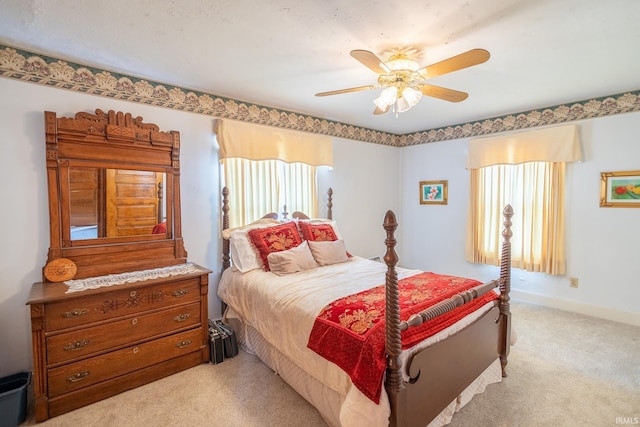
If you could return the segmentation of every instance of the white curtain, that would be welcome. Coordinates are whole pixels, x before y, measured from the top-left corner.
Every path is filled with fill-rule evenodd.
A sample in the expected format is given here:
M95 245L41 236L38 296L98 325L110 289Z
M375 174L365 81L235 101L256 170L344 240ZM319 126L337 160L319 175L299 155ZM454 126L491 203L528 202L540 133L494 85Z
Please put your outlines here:
M277 213L281 218L286 211L289 219L294 211L303 212L311 217L317 216L318 208L317 200L316 167L300 163L290 164L274 160L255 161L251 160L233 158L223 159L222 164L224 171L224 184L229 190L229 216L231 228L247 224L252 222L271 212Z
M332 137L236 121L218 120L215 127L217 140L220 146L220 159L223 170L223 184L229 188L230 227L237 227L254 221L271 212L278 213L281 217L286 208L288 214L299 211L313 217L318 215L316 169L321 166L332 166Z
M503 223L502 210L508 203L514 208L512 247L512 266L530 271L543 272L554 275L566 274L565 244L565 181L566 161L581 161L582 155L576 125L487 138L479 138L470 141L467 163L471 176L465 259L470 262L499 265Z

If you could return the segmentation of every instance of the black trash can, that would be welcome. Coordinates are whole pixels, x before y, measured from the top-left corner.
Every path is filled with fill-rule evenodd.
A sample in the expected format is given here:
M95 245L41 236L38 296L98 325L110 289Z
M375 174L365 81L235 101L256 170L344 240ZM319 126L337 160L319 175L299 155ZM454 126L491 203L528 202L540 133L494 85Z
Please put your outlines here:
M21 372L13 375L0 378L0 414L3 414L0 418L0 427L15 427L24 422L26 418L27 398L27 389L31 379L31 372Z

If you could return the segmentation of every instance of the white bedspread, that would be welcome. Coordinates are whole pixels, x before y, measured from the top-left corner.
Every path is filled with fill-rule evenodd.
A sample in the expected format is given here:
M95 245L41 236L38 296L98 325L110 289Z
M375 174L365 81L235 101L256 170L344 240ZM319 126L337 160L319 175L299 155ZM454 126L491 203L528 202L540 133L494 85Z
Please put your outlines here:
M386 264L354 256L348 262L321 267L289 275L281 276L259 270L241 273L232 268L225 270L218 287L218 295L242 321L255 329L271 344L308 374L346 398L339 413L342 426L387 426L390 409L383 390L379 406L367 398L352 384L347 374L338 367L307 348L308 338L316 317L325 306L335 300L385 283ZM463 324L458 323L423 342L411 350L403 352L403 359L407 358L412 350L425 347L444 338L472 322L490 307L491 303L465 319ZM397 268L398 280L420 273L421 271Z

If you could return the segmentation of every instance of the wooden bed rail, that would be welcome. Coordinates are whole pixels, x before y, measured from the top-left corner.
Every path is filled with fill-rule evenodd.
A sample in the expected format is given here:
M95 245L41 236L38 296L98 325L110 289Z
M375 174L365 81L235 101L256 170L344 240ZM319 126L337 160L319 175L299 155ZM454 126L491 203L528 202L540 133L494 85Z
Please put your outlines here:
M510 320L509 294L510 290L511 266L511 246L510 239L512 235L511 227L512 207L508 204L503 211L504 220L503 239L501 254L500 277L458 294L410 317L407 321L400 321L398 282L396 268L398 257L395 251L396 240L394 234L398 226L395 214L391 211L387 211L384 220L383 226L387 234L385 242L387 248L383 259L387 265L386 280L386 307L385 344L387 356L387 367L385 385L390 401L392 413L396 412L398 395L404 386L401 373L402 365L400 360L401 346L401 332L413 326L417 326L440 315L448 312L479 297L497 287L501 288L498 305L500 310L500 316L504 318L501 334L503 339L500 345L500 357L502 368L502 375L506 376L505 369L509 352Z
M489 282L484 283L468 290L459 293L428 308L421 312L414 314L406 321L401 321L399 325L400 330L404 331L411 327L418 326L425 322L455 309L485 294L500 285L501 279L496 279Z

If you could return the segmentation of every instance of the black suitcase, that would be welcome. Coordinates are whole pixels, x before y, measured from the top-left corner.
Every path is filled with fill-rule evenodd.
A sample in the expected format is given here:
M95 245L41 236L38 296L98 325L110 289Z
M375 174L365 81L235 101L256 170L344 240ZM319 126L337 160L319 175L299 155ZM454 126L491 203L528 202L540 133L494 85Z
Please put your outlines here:
M238 354L238 348L236 335L230 326L225 324L220 320L215 320L213 321L209 321L210 326L216 329L220 334L222 338L224 353L224 358L232 358Z
M223 362L224 358L223 340L221 335L217 328L212 328L210 325L209 329L210 343L210 359L211 363L216 364Z

